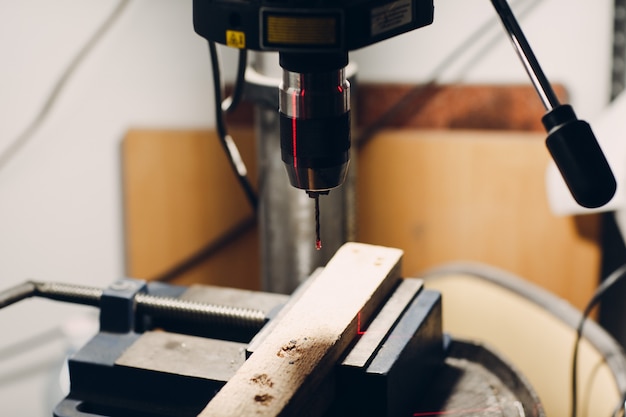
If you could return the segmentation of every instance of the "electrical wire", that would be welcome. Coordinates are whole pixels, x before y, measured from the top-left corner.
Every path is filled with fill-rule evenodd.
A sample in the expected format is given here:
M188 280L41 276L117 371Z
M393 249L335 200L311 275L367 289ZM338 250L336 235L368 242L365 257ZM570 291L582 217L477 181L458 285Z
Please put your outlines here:
M0 173L21 149L31 140L34 134L47 118L57 101L59 97L76 71L95 47L109 31L114 24L120 17L132 0L120 0L112 11L100 25L67 65L60 77L55 82L51 91L44 101L41 107L34 117L19 135L9 142L9 144L0 154Z
M247 50L241 49L238 56L238 62L237 73L232 94L224 99L221 106L223 111L226 113L230 113L236 109L243 97L245 82L245 74L247 66Z
M599 286L586 306L583 312L578 325L575 340L572 361L571 397L572 401L571 408L571 417L577 417L577 393L578 389L577 384L578 360L579 345L582 337L583 329L585 322L591 312L606 293L615 285L626 277L626 264L620 267L610 274ZM623 409L626 398L626 392L622 394L622 398L615 411L614 416Z
M229 103L224 104L222 100L222 85L221 81L219 60L216 43L212 41L208 41L212 69L215 101L215 120L218 136L221 144L227 156L232 169L250 204L254 211L256 211L258 202L257 196L248 178L245 164L233 139L228 133L224 115L224 106L228 110L232 109L232 104L236 103L234 99ZM243 71L241 68L241 54L240 56L240 68L239 73L245 72L245 64ZM242 79L236 84L242 84L244 79ZM235 91L244 87L235 87Z

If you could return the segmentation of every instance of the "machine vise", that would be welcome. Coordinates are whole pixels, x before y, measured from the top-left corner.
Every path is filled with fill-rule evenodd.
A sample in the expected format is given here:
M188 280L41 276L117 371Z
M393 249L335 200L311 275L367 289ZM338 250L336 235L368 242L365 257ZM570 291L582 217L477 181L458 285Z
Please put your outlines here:
M451 337L443 332L441 293L425 288L422 279L400 278L401 250L351 243L344 245L326 267L319 269L290 296L238 289L203 286L184 287L132 279L120 279L105 290L72 285L29 282L15 289L0 294L0 307L33 295L100 306L100 331L68 361L72 391L54 410L54 417L174 417L245 415L284 416L426 416L457 409L475 410L470 415L482 416L496 408L502 415L513 416L536 414L538 401L531 388L509 368L500 357L483 346Z

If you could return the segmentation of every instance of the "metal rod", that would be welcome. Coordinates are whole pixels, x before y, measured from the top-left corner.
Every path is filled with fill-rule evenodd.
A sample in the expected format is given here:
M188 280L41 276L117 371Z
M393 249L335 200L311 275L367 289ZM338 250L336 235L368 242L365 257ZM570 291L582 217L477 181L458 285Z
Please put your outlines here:
M34 283L30 282L26 282L21 284L4 291L0 292L0 308L2 308L20 301L35 295L35 287Z
M546 110L550 111L556 107L560 106L559 100L542 70L524 34L506 0L492 0L493 5L504 26L523 65L530 78L533 85L541 99Z
M265 323L265 313L259 310L217 305L181 299L162 297L140 293L135 296L137 312L161 318L169 318L181 320L187 320L217 325L224 325L252 329L260 329ZM33 296L91 306L99 307L103 290L95 287L51 282L34 282L30 281L0 292L0 308Z
M98 288L87 286L54 282L34 282L36 290L34 295L45 298L50 299L84 305L99 307L103 290Z
M158 317L205 322L218 325L233 326L243 328L260 329L265 323L265 314L263 311L229 306L224 306L204 303L181 299L162 297L139 293L135 297L138 312Z

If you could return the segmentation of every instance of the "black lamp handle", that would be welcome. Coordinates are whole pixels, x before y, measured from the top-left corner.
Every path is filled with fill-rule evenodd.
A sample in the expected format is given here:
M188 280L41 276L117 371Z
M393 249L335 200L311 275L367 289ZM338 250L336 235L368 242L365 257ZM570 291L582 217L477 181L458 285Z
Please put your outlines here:
M547 111L542 120L548 134L546 145L573 197L582 206L588 208L601 207L610 201L616 190L616 180L589 124L577 118L571 106L561 105L534 54L506 0L492 0L493 5L503 24L522 63Z

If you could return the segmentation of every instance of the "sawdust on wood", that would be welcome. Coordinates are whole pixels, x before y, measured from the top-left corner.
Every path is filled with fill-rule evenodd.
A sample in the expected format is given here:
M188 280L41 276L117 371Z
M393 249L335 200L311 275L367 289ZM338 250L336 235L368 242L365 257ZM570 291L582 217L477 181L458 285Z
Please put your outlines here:
M272 395L268 394L258 394L260 395L255 395L254 400L262 405L267 406L272 401L274 397Z
M276 354L278 357L285 358L289 358L290 362L288 363L292 364L299 359L302 355L303 350L298 344L298 340L291 340L282 346Z
M250 381L256 384L258 384L262 386L273 387L274 384L270 377L267 374L263 373L264 374L260 374L256 375L250 379Z

